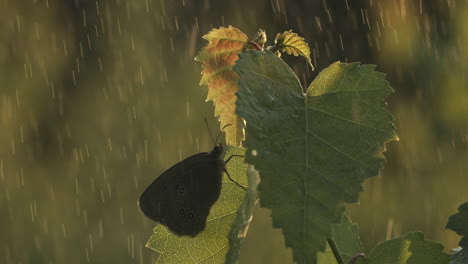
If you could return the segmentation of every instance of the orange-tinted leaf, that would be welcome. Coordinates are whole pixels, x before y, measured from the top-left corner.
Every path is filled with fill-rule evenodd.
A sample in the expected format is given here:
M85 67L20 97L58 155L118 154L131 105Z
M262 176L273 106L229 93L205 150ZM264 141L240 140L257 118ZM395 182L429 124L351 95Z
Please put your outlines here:
M240 146L243 138L243 123L240 117L235 114L235 107L238 75L231 69L238 58L238 54L244 50L248 44L248 37L239 30L230 26L227 28L222 27L211 31L202 37L209 42L201 51L195 59L203 63L202 77L199 85L208 85L208 95L207 100L213 101L215 106L215 115L219 117L222 127L228 124L232 124L225 129L226 133L226 139L228 144Z

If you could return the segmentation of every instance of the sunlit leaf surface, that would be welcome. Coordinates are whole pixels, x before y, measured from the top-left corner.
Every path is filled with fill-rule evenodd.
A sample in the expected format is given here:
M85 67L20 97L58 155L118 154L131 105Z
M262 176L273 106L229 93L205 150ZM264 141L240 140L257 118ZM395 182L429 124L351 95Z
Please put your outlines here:
M146 246L160 253L157 263L223 263L227 252L229 248L228 236L233 222L236 217L236 213L243 200L246 192L227 178L224 174L222 188L220 198L211 209L205 230L194 238L186 236L180 237L169 232L169 231L164 225L158 225L154 228L154 232ZM227 165L227 169L233 179L245 186L247 185L247 175L246 177L247 164L243 163L241 158L233 158ZM236 147L229 147L224 158L227 158L234 154L241 155L244 153L244 149Z
M311 61L310 54L310 49L308 45L304 40L304 38L295 33L293 33L291 29L282 33L278 33L275 39L275 49L281 52L286 52L290 55L299 56L299 55L304 57L312 68L313 70L314 68Z
M444 247L440 244L433 241L425 240L423 234L419 232L407 233L402 237L387 241L374 248L367 259L359 259L355 264L447 264L449 260L449 254L442 252Z
M242 123L241 119L235 113L235 106L237 86L236 82L238 78L237 74L231 69L238 57L238 54L247 46L248 42L247 36L239 30L231 26L227 28L222 27L218 29L214 29L202 37L209 42L195 59L203 63L202 77L200 83L202 85L208 85L208 95L207 100L213 101L215 108L215 115L220 117L221 124L221 128L228 124L232 125L225 129L227 144L240 145L243 138Z
M344 203L356 202L364 180L378 174L384 160L385 142L396 139L392 116L386 111L384 98L393 91L385 79L384 74L374 71L375 66L357 64L335 63L321 72L304 94L299 81L291 69L280 59L271 52L250 51L241 55L234 69L240 74L237 107L237 113L246 120L246 161L254 166L260 172L261 180L259 190L261 206L272 209L273 226L283 228L286 246L292 248L295 261L299 263L316 263L317 252L325 250L326 238L331 236L331 225L340 223L344 209Z

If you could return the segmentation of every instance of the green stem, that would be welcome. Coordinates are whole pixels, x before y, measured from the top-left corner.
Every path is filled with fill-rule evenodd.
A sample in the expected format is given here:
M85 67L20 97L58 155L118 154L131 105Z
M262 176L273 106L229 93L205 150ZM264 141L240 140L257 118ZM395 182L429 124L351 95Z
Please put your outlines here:
M330 238L327 238L328 243L330 247L335 258L336 259L338 264L345 264L345 263L342 257L334 240Z
M275 45L273 46L269 46L265 49L271 51L275 54L276 54L279 49L279 47Z
M360 253L352 257L352 259L351 259L349 264L354 264L357 260L363 258L361 259L366 259L366 257L364 253Z

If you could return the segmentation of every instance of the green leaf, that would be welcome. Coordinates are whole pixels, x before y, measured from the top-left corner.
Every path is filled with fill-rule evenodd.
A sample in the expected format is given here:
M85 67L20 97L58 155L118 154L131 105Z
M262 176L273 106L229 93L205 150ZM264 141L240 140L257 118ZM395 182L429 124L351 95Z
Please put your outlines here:
M464 264L468 263L468 236L467 238L468 232L468 203L464 203L458 207L459 212L449 217L449 220L446 228L450 229L456 232L458 235L463 236L459 243L460 248L454 249L454 253L451 260L450 264Z
M310 49L308 45L304 40L305 39L290 30L282 33L278 33L275 39L275 46L271 47L272 51L286 52L290 55L299 56L299 55L304 57L312 68L314 71L314 67L312 64L310 56Z
M374 248L367 259L361 259L356 262L356 264L447 264L449 261L449 254L442 252L444 247L440 244L433 241L424 240L424 235L419 232L412 232L414 233L409 233L402 237L386 241Z
M384 74L374 71L375 66L357 64L335 63L320 73L304 94L299 81L292 70L279 58L269 51L263 52L251 50L241 54L233 69L240 75L237 105L237 113L246 120L246 161L254 166L260 172L261 180L259 190L261 206L272 209L273 226L283 228L286 246L292 248L294 260L299 263L317 263L317 252L325 250L326 239L331 236L331 225L340 223L344 210L344 203L356 202L364 180L378 174L384 160L383 153L386 142L397 139L392 121L393 117L386 111L384 98L393 91L385 79Z
M169 231L164 225L158 225L154 228L153 233L146 246L160 253L157 263L221 263L225 261L226 254L228 250L228 236L233 222L236 217L236 213L243 200L246 192L227 178L224 174L220 198L211 209L205 230L194 238L186 236L180 237L169 232ZM227 165L227 169L232 178L242 185L247 186L247 175L246 177L247 164L243 163L242 159L234 157ZM235 154L240 155L244 155L245 149L233 146L229 146L226 152L225 159Z
M332 225L332 237L337 245L344 260L347 263L356 255L360 253L365 253L360 239L359 232L359 228L357 224L351 222L351 220L345 215L341 224Z
M360 238L358 225L352 222L345 214L343 220L341 224L336 224L332 225L332 238L335 242L345 263L349 263L352 258L356 255L364 252L362 244ZM318 256L318 263L320 264L337 263L335 258L328 244L325 252L319 252L317 258Z
M350 260L355 256L360 253L364 253L364 250L362 246L361 239L359 236L359 229L358 225L354 223L345 215L341 224L332 225L332 237L336 244L345 263L349 263ZM328 256L324 259L329 259L334 256L328 244L325 253L319 251L318 258L319 259L318 263L330 263L328 262L320 262L320 259L323 258L323 254Z
M247 234L248 229L253 216L254 207L258 199L257 188L260 179L257 171L250 165L247 170L248 180L249 181L247 193L241 206L237 212L236 218L232 225L231 230L229 236L229 242L230 246L226 258L226 263L237 263L238 257L239 259L241 245Z

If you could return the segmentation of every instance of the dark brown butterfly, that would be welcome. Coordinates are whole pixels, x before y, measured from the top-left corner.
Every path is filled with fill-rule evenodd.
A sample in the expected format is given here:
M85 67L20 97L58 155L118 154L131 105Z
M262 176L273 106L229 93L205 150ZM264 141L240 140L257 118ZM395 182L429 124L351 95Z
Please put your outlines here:
M144 191L139 200L138 204L140 209L145 216L168 227L170 231L180 236L187 235L193 237L202 231L206 225L206 220L212 206L220 196L223 172L227 173L229 178L235 183L225 169L225 165L232 157L240 155L233 155L224 162L224 150L222 146L218 145L210 152L200 153L189 157L178 163L170 168L161 175Z

